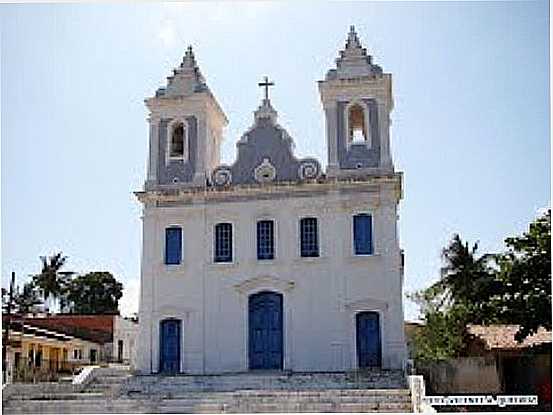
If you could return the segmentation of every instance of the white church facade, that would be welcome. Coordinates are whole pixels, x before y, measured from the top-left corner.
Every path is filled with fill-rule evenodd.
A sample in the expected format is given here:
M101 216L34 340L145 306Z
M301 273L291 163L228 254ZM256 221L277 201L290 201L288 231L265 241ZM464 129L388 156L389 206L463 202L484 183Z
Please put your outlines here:
M352 27L335 66L318 85L325 119L328 162L325 172L315 158L295 158L292 138L280 124L267 92L270 83L264 80L265 96L254 115L253 126L237 141L237 157L232 165L220 165L220 147L227 118L200 72L191 48L164 88L159 88L153 98L146 99L150 128L148 172L144 190L135 193L143 206L143 244L139 322L135 368L141 373L173 373L212 374L263 369L302 372L344 371L366 367L401 369L406 357L402 306L403 268L397 227L398 204L402 196L402 174L394 170L390 149L390 115L393 105L390 75L373 63Z

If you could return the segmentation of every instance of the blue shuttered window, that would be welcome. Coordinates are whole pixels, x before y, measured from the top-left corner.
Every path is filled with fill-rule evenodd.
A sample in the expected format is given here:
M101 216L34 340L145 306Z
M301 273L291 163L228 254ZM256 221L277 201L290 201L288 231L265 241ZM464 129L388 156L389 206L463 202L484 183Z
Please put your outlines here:
M263 220L257 222L257 256L258 260L274 259L274 221L270 220Z
M215 225L215 239L214 262L232 262L232 223L220 223Z
M353 217L354 249L355 255L369 255L373 253L372 240L372 219L371 215L365 214L360 214Z
M300 253L301 257L318 257L319 255L318 239L317 218L302 218L300 221Z
M182 251L182 229L179 227L171 227L165 229L165 264L170 265L177 265L181 263Z

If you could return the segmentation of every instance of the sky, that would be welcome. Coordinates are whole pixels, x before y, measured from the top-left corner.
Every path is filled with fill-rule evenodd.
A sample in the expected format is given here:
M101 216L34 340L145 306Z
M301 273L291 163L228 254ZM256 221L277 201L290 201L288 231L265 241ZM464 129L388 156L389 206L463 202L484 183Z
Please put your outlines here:
M14 270L19 284L41 270L39 257L61 251L68 256L67 271L109 271L124 283L123 314L137 311L141 252L141 207L132 192L142 189L146 172L148 129L144 98L152 96L180 62L187 46L192 44L200 69L229 119L220 161L227 163L234 161L237 140L251 125L263 92L256 85L267 74L275 83L270 98L279 115L279 122L294 139L297 156L315 156L326 166L327 157L323 114L317 86L344 46L349 26L354 24L363 45L385 71L392 74L395 105L392 118L391 145L396 170L404 172L404 194L399 213L400 246L405 250L405 293L426 287L439 277L440 252L455 232L472 243L478 241L482 252L500 252L506 237L523 232L541 209L550 206L549 10L547 1L516 2L408 2L247 2L211 2L114 4L38 4L0 5L1 41L1 266L3 287ZM405 301L406 320L418 318L416 305Z

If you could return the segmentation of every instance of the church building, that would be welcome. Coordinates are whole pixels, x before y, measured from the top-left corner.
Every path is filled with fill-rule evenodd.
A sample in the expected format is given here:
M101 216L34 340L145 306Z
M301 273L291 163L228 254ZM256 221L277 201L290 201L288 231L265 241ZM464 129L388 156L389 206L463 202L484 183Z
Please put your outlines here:
M261 83L265 94L254 114L252 126L238 139L236 160L230 165L220 164L220 150L227 118L201 73L191 47L186 52L183 61L153 97L144 100L149 111L149 155L147 179L143 190L135 193L143 206L143 242L139 323L135 368L142 373L170 373L209 374L263 370L302 372L335 372L366 368L401 369L406 358L402 297L403 267L398 232L398 204L402 196L402 174L395 171L390 152L390 116L393 106L391 75L372 62L352 26L334 67L318 85L326 127L327 163L324 171L316 158L299 158L294 155L294 140L280 123L267 91L272 84L267 78Z

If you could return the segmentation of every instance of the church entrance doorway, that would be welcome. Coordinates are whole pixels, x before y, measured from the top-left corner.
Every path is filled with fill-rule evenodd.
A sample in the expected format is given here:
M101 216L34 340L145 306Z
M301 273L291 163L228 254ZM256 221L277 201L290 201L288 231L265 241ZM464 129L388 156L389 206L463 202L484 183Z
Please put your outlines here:
M264 369L283 370L283 299L282 295L274 292L264 291L249 297L249 315L248 319L249 329L249 369Z
M377 312L361 312L356 315L356 331L358 368L381 367L381 341L379 315Z
M181 352L180 348L181 340L181 320L173 319L162 320L160 326L161 337L160 340L160 372L170 374L174 374L180 372L180 358Z

